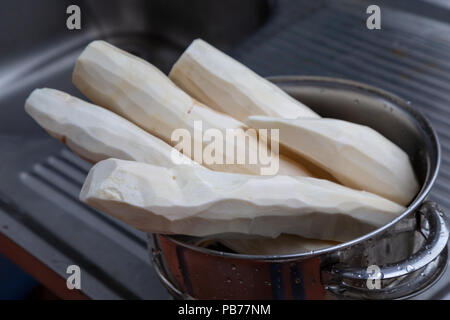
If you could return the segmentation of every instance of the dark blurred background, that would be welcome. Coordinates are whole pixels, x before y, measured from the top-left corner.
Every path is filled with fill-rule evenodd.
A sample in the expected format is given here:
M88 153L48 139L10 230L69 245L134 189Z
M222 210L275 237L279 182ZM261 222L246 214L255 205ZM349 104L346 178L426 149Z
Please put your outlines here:
M24 113L24 100L35 87L52 87L80 96L71 83L71 73L75 60L85 46L94 39L104 39L150 61L166 73L192 40L200 37L227 52L263 76L280 75L318 75L345 78L365 82L395 93L409 101L429 119L438 133L442 143L443 159L439 178L430 197L450 212L450 2L446 0L406 0L386 1L344 0L226 0L93 0L77 1L55 0L2 0L0 6L0 246L0 299L81 299L163 299L168 298L149 262L145 235L79 203L77 198L80 187L90 166L50 138ZM74 263L83 269L81 294L70 293L65 286L66 268ZM450 277L448 272L439 283L419 298L449 299ZM367 30L366 25L366 7L374 3L381 7L382 30ZM68 30L66 26L66 9L71 3L81 7L82 30Z

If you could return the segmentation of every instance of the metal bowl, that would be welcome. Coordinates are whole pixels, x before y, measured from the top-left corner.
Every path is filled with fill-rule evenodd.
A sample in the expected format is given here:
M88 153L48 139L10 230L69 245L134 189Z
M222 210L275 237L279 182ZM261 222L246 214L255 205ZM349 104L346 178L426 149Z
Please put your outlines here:
M447 265L447 243L449 234L442 212L436 204L425 200L437 176L440 163L440 148L437 135L426 119L407 102L388 92L357 82L333 78L292 76L269 78L276 84L295 98L303 102L324 117L341 119L369 126L381 133L408 153L421 186L420 191L403 214L387 225L352 241L316 251L285 255L265 256L245 255L202 248L194 245L191 237L158 235L149 235L149 246L154 265L161 280L175 298L182 299L317 299L360 298L381 299L405 298L419 293L437 281Z

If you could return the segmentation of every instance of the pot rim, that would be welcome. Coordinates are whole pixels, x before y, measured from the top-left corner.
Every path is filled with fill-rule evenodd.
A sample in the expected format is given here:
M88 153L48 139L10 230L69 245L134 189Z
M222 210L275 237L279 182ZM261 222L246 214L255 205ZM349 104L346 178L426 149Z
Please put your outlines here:
M206 254L236 259L249 260L289 260L309 258L348 248L375 237L386 231L401 220L405 218L418 209L428 195L437 177L439 171L441 160L441 152L440 143L436 132L424 115L420 112L410 106L410 104L398 96L382 89L356 81L340 78L316 76L292 76L273 76L266 78L270 81L276 84L286 82L312 82L338 84L359 89L378 96L390 101L413 116L422 126L424 130L429 132L437 156L434 164L435 168L434 172L430 172L433 165L431 162L427 170L425 180L419 192L411 203L403 213L387 224L369 233L355 239L331 247L300 253L280 255L257 255L230 253L204 248L191 244L186 243L180 240L176 239L174 235L162 235L179 245Z

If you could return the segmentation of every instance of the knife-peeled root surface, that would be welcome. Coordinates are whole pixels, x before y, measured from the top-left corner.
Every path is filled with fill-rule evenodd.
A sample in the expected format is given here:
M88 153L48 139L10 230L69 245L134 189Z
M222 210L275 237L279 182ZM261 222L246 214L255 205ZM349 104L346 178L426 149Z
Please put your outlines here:
M53 137L64 142L73 151L81 157L93 163L110 158L115 158L125 160L132 160L170 168L180 163L188 165L195 163L161 140L151 135L127 120L106 109L86 102L61 91L50 89L35 89L26 101L25 109L32 118Z
M260 148L264 149L263 154L268 154L269 162L273 163L277 155L267 152L267 145L255 136L244 131L248 128L243 123L229 116L213 110L195 100L174 84L165 74L149 63L103 41L93 41L83 52L77 61L73 75L73 82L83 94L96 104L111 110L129 120L145 130L175 147L179 143L171 139L175 129L186 129L192 138L191 147L199 143L205 150L212 142L204 140L196 128L195 123L201 122L204 131L211 129L216 129L222 132L221 146L226 146L227 142L225 131L229 129L235 129L237 136L234 152L224 148L214 150L223 163L210 163L199 161L194 157L193 150L183 150L184 154L213 170L259 175L262 167L266 167L265 163L250 164L247 160L245 164L237 163L234 159L236 154L242 154L249 158L249 154L257 155ZM278 174L312 176L303 165L280 154Z
M167 234L182 234L194 236L204 236L227 233L237 233L272 237L276 237L283 233L297 235L309 238L344 242L365 234L390 222L402 213L405 208L391 201L370 193L354 190L328 181L313 178L281 176L263 177L216 172L197 166L179 166L169 169L147 164L113 159L99 162L90 172L80 194L80 200L91 206L113 216L138 229L148 232Z
M284 119L260 116L252 116L247 119L246 123L252 128L279 129L280 137L280 144L303 156L330 173L342 184L349 187L374 193L403 205L408 205L418 192L419 186L408 155L399 147L376 131L369 127L341 120L331 119Z
M174 66L169 76L172 81L194 98L216 110L230 115L243 122L250 115L264 115L276 117L291 118L305 117L310 118L320 118L320 116L303 104L290 96L275 85L260 76L239 62L202 40L198 39L193 42Z

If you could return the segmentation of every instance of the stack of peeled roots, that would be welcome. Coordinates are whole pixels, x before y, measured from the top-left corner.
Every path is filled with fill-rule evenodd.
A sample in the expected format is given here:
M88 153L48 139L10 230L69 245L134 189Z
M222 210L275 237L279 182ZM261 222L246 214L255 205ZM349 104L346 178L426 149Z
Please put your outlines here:
M62 141L76 154L95 165L90 171L80 194L81 201L142 231L163 234L183 234L220 242L238 253L255 254L286 254L319 249L359 237L388 223L401 214L417 193L419 187L407 154L393 143L371 128L340 120L322 118L306 106L230 57L201 40L196 40L181 57L168 77L149 63L102 41L95 41L86 48L77 61L73 76L74 84L94 105L54 89L36 89L27 100L25 108L29 115L53 137ZM224 164L215 162L199 163L196 154L190 150L182 150L172 138L175 130L183 129L190 134L191 144L208 148L209 142L203 141L196 125L200 120L204 129L216 129L223 133L220 147L230 142L225 130L233 129L237 136L233 150L216 148L215 155L225 160ZM267 163L232 163L236 153L249 154L263 148L270 160L279 159L278 174L266 175ZM278 155L266 137L249 134L248 128L261 129L279 129L279 142L289 155Z

